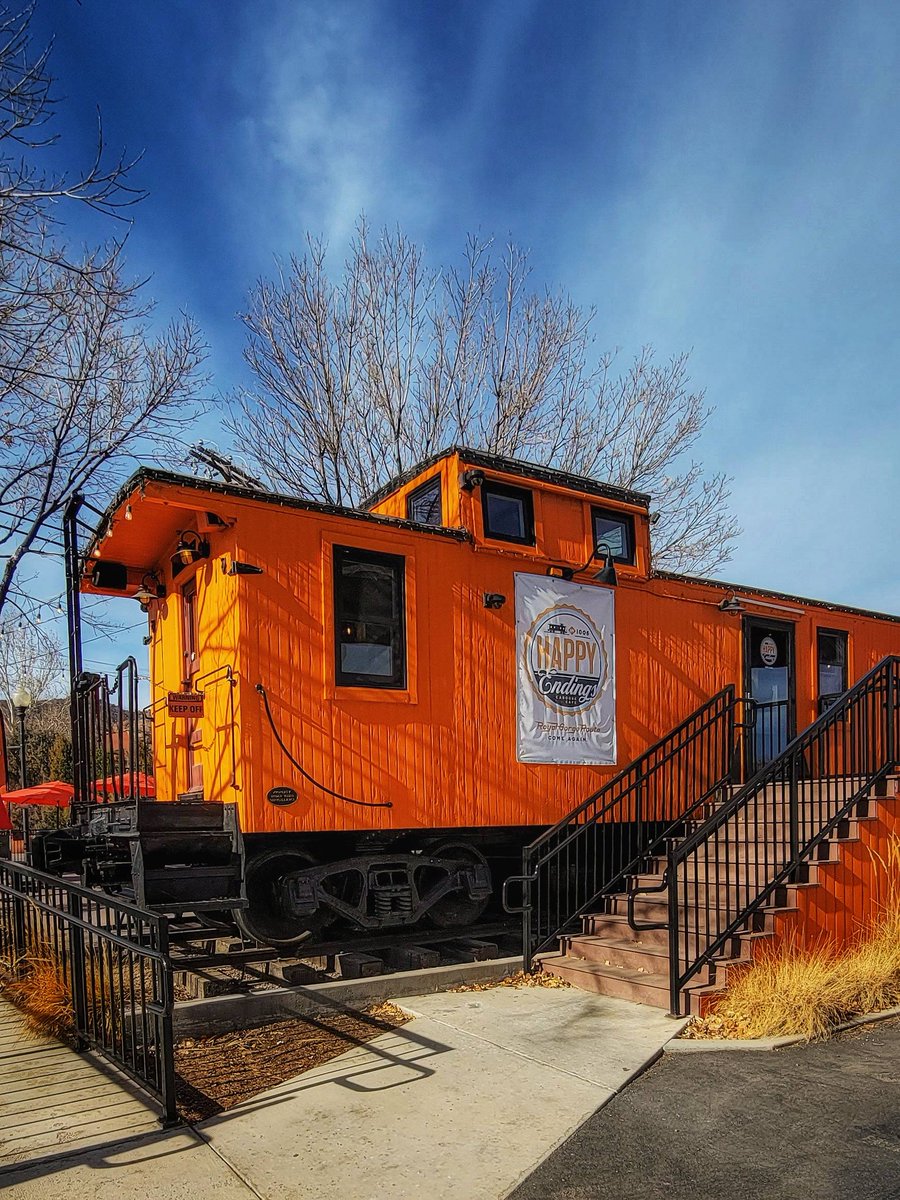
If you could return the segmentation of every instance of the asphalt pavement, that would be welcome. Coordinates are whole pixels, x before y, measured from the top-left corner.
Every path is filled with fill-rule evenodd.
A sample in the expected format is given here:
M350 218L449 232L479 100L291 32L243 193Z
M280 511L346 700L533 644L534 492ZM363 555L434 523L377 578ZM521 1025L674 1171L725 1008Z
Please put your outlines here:
M512 1193L512 1200L636 1200L646 1197L675 1200L900 1200L900 1019L849 1032L835 1041L765 1052L717 1052L665 1056L612 1101L593 1115Z

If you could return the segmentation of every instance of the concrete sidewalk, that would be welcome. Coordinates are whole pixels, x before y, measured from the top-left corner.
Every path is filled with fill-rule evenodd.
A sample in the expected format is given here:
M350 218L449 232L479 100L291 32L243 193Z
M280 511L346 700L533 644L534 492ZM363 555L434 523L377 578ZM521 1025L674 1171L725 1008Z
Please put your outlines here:
M359 1200L385 1196L399 1200L495 1200L505 1194L592 1113L655 1057L680 1025L658 1011L572 990L500 988L478 993L448 993L398 1002L417 1017L409 1024L201 1125L201 1132L215 1150L267 1200L316 1194Z
M280 1198L339 1194L343 1200L422 1200L499 1200L636 1073L653 1060L680 1025L657 1011L572 990L499 988L483 992L434 995L400 1003L416 1015L411 1022L198 1126L197 1134L185 1129L73 1158L52 1160L0 1177L0 1185L16 1186L16 1200L60 1200L90 1193L97 1200L141 1200L150 1193L160 1200L195 1200L199 1196Z

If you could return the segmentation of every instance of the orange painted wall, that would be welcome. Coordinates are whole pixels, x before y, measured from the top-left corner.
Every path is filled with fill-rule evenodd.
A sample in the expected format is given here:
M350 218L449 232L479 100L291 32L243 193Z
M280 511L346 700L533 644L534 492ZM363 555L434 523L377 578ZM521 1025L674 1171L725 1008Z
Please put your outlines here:
M894 796L869 801L873 819L860 821L856 827L857 839L834 842L832 852L837 854L837 861L819 864L815 868L816 886L803 886L791 890L790 903L795 909L776 918L776 932L780 944L789 942L800 948L844 947L852 945L864 937L887 899L887 890L890 886L890 874L887 868L893 839L900 839L900 798Z
M526 548L484 540L477 495L458 492L459 462L448 458L439 468L447 490L445 514L470 532L466 539L330 512L286 506L154 481L130 497L134 513L127 526L115 521L102 553L140 567L157 565L169 595L150 606L154 625L151 660L159 796L171 798L188 787L186 728L164 714L165 693L180 688L185 666L180 589L193 573L197 581L201 676L230 667L234 673L234 724L228 706L229 686L208 684L199 746L206 799L238 801L245 832L551 824L609 777L615 769L522 764L516 761L515 609L514 576L519 570L543 575L549 562L584 562L591 546L590 505L616 507L610 502L515 478L506 482L534 487L537 546ZM649 524L646 511L634 506L638 552L636 566L621 566L615 595L619 767L625 764L725 684L741 682L741 617L719 611L723 587L648 575ZM334 678L331 575L334 544L405 555L408 687L402 691L337 687ZM804 612L796 624L798 725L804 726L815 716L815 638L817 626L849 630L851 681L886 653L900 651L900 624L791 602ZM172 580L169 562L180 530L196 525L207 507L225 523L207 532L211 556ZM392 809L364 809L330 797L304 781L275 743L255 684L265 685L282 739L303 767L327 787L364 801L392 801ZM301 798L291 807L278 808L265 801L269 788L293 786ZM224 570L234 558L264 567L262 575L228 575ZM485 609L484 592L499 592L508 598L501 609ZM402 495L381 506L406 511ZM151 530L156 538L152 552L141 550ZM232 773L232 733L238 769Z

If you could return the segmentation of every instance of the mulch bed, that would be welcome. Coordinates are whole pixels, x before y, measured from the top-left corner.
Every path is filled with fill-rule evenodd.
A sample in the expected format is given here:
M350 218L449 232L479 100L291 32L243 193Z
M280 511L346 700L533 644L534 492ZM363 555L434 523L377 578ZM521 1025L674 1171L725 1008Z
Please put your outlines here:
M179 1113L186 1121L194 1121L213 1116L312 1068L323 1064L352 1048L406 1023L409 1017L393 1004L383 1003L360 1012L323 1013L208 1038L183 1040L174 1047Z

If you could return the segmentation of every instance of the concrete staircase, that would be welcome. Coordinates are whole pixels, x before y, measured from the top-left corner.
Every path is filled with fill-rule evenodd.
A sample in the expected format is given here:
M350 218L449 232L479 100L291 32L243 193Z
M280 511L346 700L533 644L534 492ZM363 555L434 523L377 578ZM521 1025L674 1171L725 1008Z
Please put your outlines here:
M587 991L669 1010L668 892L665 882L666 858L661 855L647 859L641 873L628 877L625 890L602 899L600 910L581 918L581 931L560 938L560 954L542 958L542 970ZM859 840L861 824L877 818L880 805L893 803L897 796L897 775L856 803L831 836L819 845L815 860L803 865L798 881L778 887L769 906L756 911L745 928L732 937L721 955L701 970L684 990L685 1012L698 1013L727 985L730 973L745 969L763 944L773 945L785 918L796 912L799 892L819 886L822 867L841 862L842 847ZM743 846L726 845L721 838L711 838L695 883L689 884L688 899L703 897L698 910L689 909L689 928L718 929L717 912L737 880L766 883L760 840L767 832L780 838L788 818L787 800L770 793L747 806L747 825L758 833ZM819 801L817 784L806 784L800 798L802 821L814 828ZM651 923L661 927L635 931L628 922L628 894L648 888L660 889L634 897L634 923ZM708 811L688 828L688 835L709 815ZM679 910L683 928L684 908Z

